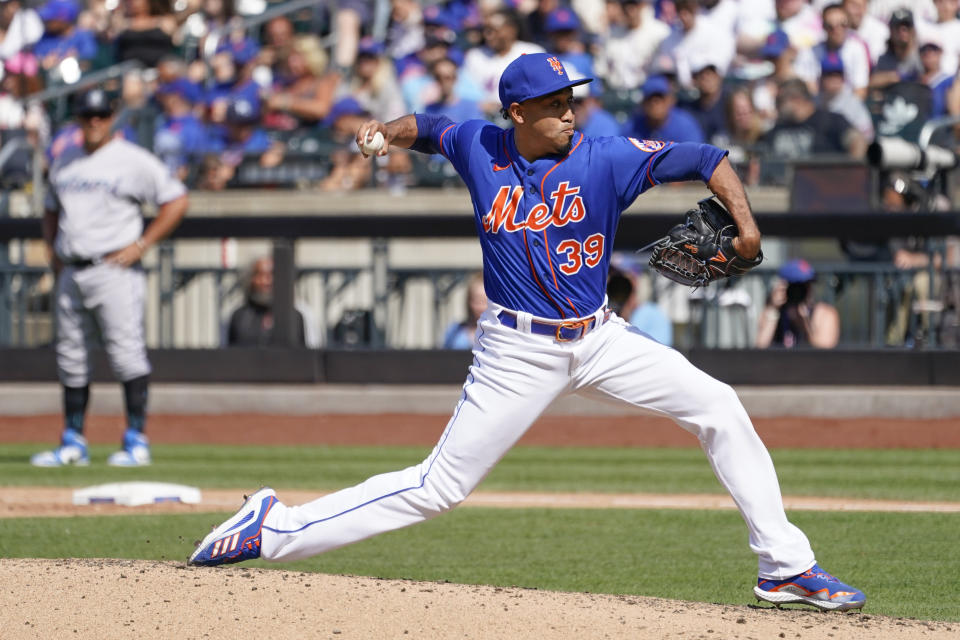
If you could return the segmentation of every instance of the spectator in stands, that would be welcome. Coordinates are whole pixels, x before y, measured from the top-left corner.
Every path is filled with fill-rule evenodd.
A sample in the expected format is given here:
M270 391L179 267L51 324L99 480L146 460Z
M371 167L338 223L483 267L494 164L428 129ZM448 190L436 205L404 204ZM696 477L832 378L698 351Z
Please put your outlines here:
M484 45L466 51L464 63L464 72L478 83L484 92L484 97L481 105L485 113L492 117L500 113L501 108L498 91L500 76L509 63L522 54L544 52L543 47L520 39L521 29L520 20L516 12L507 8L500 8L486 16L483 21L483 29Z
M833 348L838 344L840 333L840 318L836 307L828 303L816 300L814 295L815 269L804 259L795 259L784 264L778 271L778 278L770 292L758 323L756 342L757 348L806 346L825 349Z
M158 87L155 94L162 107L163 115L154 138L154 150L157 155L179 179L186 180L189 174L191 163L198 160L208 145L205 126L194 113L194 106L200 102L201 96L199 88L184 77Z
M841 115L818 108L804 81L796 78L783 83L778 92L777 105L779 116L777 123L761 140L768 155L775 158L785 160L804 158L819 154L844 154L854 158L863 158L866 151L866 142L862 135Z
M890 33L888 25L877 17L867 12L868 0L843 0L842 6L847 14L849 22L849 29L857 34L866 44L870 55L871 65L875 65L886 48Z
M402 95L398 85L393 63L384 55L383 45L365 36L360 42L351 80L342 86L338 98L353 97L373 119L387 122L399 118L407 112ZM401 149L395 149L385 158L378 158L374 160L378 165L385 162L384 171L376 173L378 182L396 194L402 193L411 179L413 167L409 152Z
M430 73L439 91L438 99L425 108L425 113L433 115L444 115L456 122L462 122L472 119L483 119L484 115L477 101L462 96L457 91L459 76L458 66L448 58L443 58L433 63L430 69Z
M341 76L336 72L327 70L327 56L318 38L312 35L301 35L295 37L287 57L281 61L281 75L276 80L274 92L267 97L266 106L268 111L265 122L267 128L289 132L300 127L313 126L322 121L330 112Z
M75 60L81 71L89 68L91 60L96 56L98 48L94 34L88 30L77 28L76 22L81 8L72 0L49 0L37 11L44 24L44 36L33 46L33 52L40 61L42 66L48 73L56 69L61 62L71 58ZM58 77L60 72L55 73Z
M776 17L774 25L788 34L791 45L800 53L810 50L814 45L822 40L824 35L821 16L815 8L805 0L775 0L775 9Z
M220 39L216 46L215 53L227 53L234 60L235 64L241 67L253 60L259 55L260 49L259 43L247 35L243 19L235 15L225 26L225 32L220 34Z
M445 331L441 346L445 349L473 349L476 345L478 320L487 308L488 301L485 293L482 273L474 273L468 280L467 285L466 308L466 317L463 321L452 323Z
M892 12L890 19L890 36L887 49L880 57L871 75L869 84L871 88L882 89L898 82L910 82L917 81L922 72L913 13L908 9L903 8Z
M849 31L849 17L840 4L829 4L822 10L823 24L826 35L825 40L814 47L813 52L817 64L813 72L817 81L820 70L820 63L830 55L837 55L842 63L845 82L859 99L865 99L870 76L871 63L868 50L864 42Z
M22 51L3 63L4 72L0 84L0 145L12 153L3 165L0 183L4 188L21 188L33 179L32 172L33 148L46 148L50 141L51 126L47 113L40 102L26 102L25 97L42 89L42 80L39 74L39 65L35 57ZM14 150L3 146L15 139L28 143Z
M340 192L357 190L368 186L371 181L373 162L363 157L355 143L356 130L371 116L355 98L348 96L336 102L323 124L330 132L332 139L339 146L330 154L331 168L329 174L318 186L321 191Z
M641 302L639 298L638 278L636 269L642 268L628 260L622 260L615 254L613 258L614 264L609 271L607 285L608 306L621 318L662 344L669 346L673 343L673 329L671 320L658 304L656 298L656 280L653 280L654 286L649 297Z
M662 42L655 58L668 57L672 62L671 67L675 68L679 85L686 88L692 87L692 75L691 64L692 60L708 58L712 60L721 75L725 75L735 53L735 41L732 33L727 33L713 27L709 20L700 17L698 0L674 0L678 19L671 33Z
M600 47L596 64L598 72L605 80L607 86L613 89L633 89L641 85L647 77L649 67L659 46L670 33L670 28L663 22L657 19L652 4L649 0L626 0L619 3L624 19L624 32L613 28ZM608 1L608 6L616 4Z
M200 0L199 9L188 16L184 23L184 32L197 39L197 50L200 55L208 54L213 47L208 46L207 38L213 32L226 30L229 24L236 16L234 0ZM224 34L220 33L218 37L222 38Z
M463 60L463 52L450 44L450 40L429 33L423 49L397 63L398 77L408 112L422 112L426 105L439 100L439 88L431 75L430 70L435 63L445 59L452 61L459 70ZM473 80L466 75L458 73L455 93L462 98L475 102L482 100L484 94Z
M225 342L229 346L265 347L274 345L273 289L273 259L268 257L262 257L254 260L245 276L245 303L231 314L227 329ZM320 344L317 328L306 308L295 302L294 313L297 319L296 323L295 344L316 349Z
M589 137L607 137L620 135L622 126L615 116L605 109L602 99L603 90L601 81L595 80L587 85L582 85L574 89L574 111L576 118L576 127ZM585 88L586 94L578 95L577 89Z
M726 125L725 132L716 137L715 145L728 150L728 158L743 182L749 185L756 185L759 180L759 162L756 152L756 148L761 137L766 131L764 120L754 107L749 89L745 87L739 87L731 92L725 102L725 113Z
M676 107L675 93L669 81L663 76L651 76L644 83L642 87L643 98L640 111L628 124L626 135L642 139L661 140L671 140L679 142L704 142L703 133L695 118L685 111Z
M259 157L260 165L266 167L276 166L282 158L282 144L273 142L262 127L259 103L244 96L237 96L230 101L226 111L225 126L221 128L211 128L212 133L208 142L206 151L220 154L223 166L237 167L247 154Z
M709 142L726 137L726 96L723 85L723 78L720 74L717 64L710 58L694 58L691 62L691 67L693 84L697 92L694 100L683 103L681 106L697 120L703 133L705 141Z
M636 290L633 276L615 267L609 269L606 292L608 308L622 318L629 321L637 307Z
M282 162L284 154L284 145L276 141L272 141L261 126L261 115L258 103L243 96L238 96L229 101L223 127L210 127L210 138L206 151L200 184L201 188L212 190L223 190L234 180L238 167L245 161L253 159L260 167L269 168L277 166Z
M0 5L0 61L5 61L14 57L22 51L27 50L40 40L44 33L44 27L43 22L34 9L19 0L4 0Z
M914 273L899 279L899 283L902 288L899 298L891 295L892 304L888 304L887 315L886 344L896 346L903 345L912 346L925 339L931 328L931 320L928 305L931 299L939 299L942 294L943 281L941 270L944 264L942 252L933 250L931 238L913 236L892 238L877 252L891 261L897 269ZM932 197L923 186L906 172L894 171L887 175L882 186L881 205L885 211L902 212L947 211L951 205L949 199L941 194ZM919 323L910 321L913 314L918 314ZM957 267L947 255L949 267ZM934 272L932 281L928 269L931 265Z
M456 6L445 6L435 4L423 7L422 14L424 37L424 44L431 38L447 42L452 48L452 59L460 65L463 61L463 53L456 44L461 26L462 15L458 17L458 12Z
M333 32L337 34L332 57L333 65L332 71L343 77L347 76L349 71L354 65L358 51L358 44L362 34L364 25L369 24L373 18L374 3L370 0L338 0L338 9L334 14L334 25Z
M928 36L937 41L942 46L941 70L952 77L957 73L960 62L960 18L958 18L958 8L960 4L957 0L934 0L937 16L936 23L921 23L922 30L920 31L921 41Z
M839 114L845 118L850 124L856 128L867 142L873 141L874 129L872 117L864 103L852 90L845 78L844 62L836 51L827 54L821 63L820 84L820 91L817 97L820 107L830 112Z
M753 103L767 125L771 126L776 121L777 115L776 102L778 89L785 81L798 77L794 67L798 54L796 49L791 46L789 37L785 31L777 30L770 33L760 51L760 55L764 60L772 62L773 66L772 73L761 79L754 84L751 97Z
M953 116L960 116L960 69L958 69L951 84L947 89L945 95L946 114ZM954 135L956 139L960 140L960 133L955 128ZM958 142L955 151L960 154L960 142Z
M423 14L419 3L415 0L391 0L391 13L385 42L386 54L394 60L399 60L422 49L425 41Z
M568 3L562 3L558 0L530 0L526 3L520 2L512 4L521 14L522 28L526 35L528 40L552 52L549 31L546 25L551 13L561 8Z
M279 75L282 62L286 59L292 50L295 37L294 25L287 16L277 16L266 22L263 29L264 46L261 48L260 57L261 62L272 69L275 75Z
M766 43L770 34L780 30L786 33L790 46L802 57L817 43L824 37L820 13L804 0L775 0L772 7L770 1L742 1L738 23L738 32L737 45L738 51L749 57L755 56ZM821 7L823 3L818 1L817 8Z
M946 96L954 80L953 74L945 73L942 69L941 61L943 56L943 50L938 34L931 33L921 38L919 51L922 70L919 81L931 88L932 96L932 105L931 116L936 117L942 116L947 114Z
M384 46L370 37L365 37L360 41L351 79L340 88L337 98L349 95L357 99L374 118L383 122L388 122L405 114L405 106L392 61L384 55Z
M554 10L547 14L544 24L544 29L547 36L551 52L557 54L571 79L595 76L593 58L587 50L584 41L580 20L572 9L565 7Z
M174 50L172 37L177 25L172 13L169 0L122 0L126 19L124 28L118 33L114 42L116 61L137 60L148 67L156 67L162 58L170 54Z
M114 120L114 127L123 134L125 138L147 149L153 149L156 122L160 112L155 103L150 99L149 90L142 71L138 69L126 73L123 78L121 88L121 102Z

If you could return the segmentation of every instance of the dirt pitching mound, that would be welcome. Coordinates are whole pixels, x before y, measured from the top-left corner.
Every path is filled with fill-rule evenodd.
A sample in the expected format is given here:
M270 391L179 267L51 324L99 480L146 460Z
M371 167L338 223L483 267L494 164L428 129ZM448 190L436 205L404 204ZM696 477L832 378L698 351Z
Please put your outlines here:
M236 638L332 638L336 639L411 638L653 638L784 638L854 640L865 638L955 638L960 630L956 623L926 622L851 613L820 613L811 610L705 604L630 596L550 592L527 589L405 581L229 567L215 569L186 567L182 563L96 559L1 559L0 564L0 607L6 612L2 638L135 638L139 639Z

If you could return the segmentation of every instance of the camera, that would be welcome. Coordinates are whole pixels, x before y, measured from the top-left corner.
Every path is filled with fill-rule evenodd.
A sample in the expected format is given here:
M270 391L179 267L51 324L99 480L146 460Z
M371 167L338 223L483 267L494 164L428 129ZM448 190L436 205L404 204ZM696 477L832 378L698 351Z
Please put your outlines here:
M958 165L958 155L950 149L933 145L922 148L916 144L897 137L884 137L880 136L869 147L867 153L868 162L873 166L886 170L890 169L913 170L934 172L952 169Z

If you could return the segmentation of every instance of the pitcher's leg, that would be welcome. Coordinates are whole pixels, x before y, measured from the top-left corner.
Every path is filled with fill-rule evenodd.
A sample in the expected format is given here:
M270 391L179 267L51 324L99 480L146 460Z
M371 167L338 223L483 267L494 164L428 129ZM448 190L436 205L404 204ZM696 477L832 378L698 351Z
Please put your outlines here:
M485 354L478 354L479 367L475 364L456 409L434 450L422 463L403 470L375 476L358 485L299 506L275 505L265 519L262 531L261 558L282 561L306 558L381 533L418 523L438 515L462 502L566 385L565 365L561 376L545 369L538 370L536 375L514 376L504 371L488 371Z
M584 382L597 392L670 417L697 437L717 478L733 498L748 527L750 547L759 556L759 576L779 579L793 576L810 568L816 560L805 534L787 520L773 462L733 389L696 368L679 353L627 328L617 331L615 326L608 337L609 343L601 352L605 363L603 375Z

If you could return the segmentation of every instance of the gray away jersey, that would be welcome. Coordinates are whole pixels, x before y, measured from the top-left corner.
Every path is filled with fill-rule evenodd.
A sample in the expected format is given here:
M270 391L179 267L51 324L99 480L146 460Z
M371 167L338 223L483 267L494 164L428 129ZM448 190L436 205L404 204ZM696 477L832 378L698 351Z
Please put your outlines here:
M142 203L161 205L186 193L186 187L170 174L166 166L148 151L122 139L116 137L90 155L81 146L69 148L53 164L50 171L50 188L46 205L48 210L60 210L59 230L54 249L59 258L70 260L96 258L134 243L143 232Z

